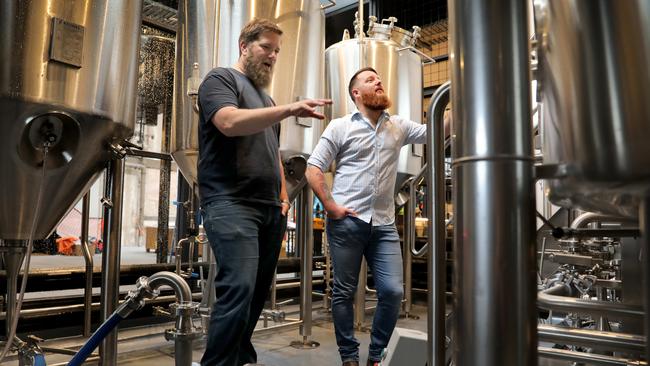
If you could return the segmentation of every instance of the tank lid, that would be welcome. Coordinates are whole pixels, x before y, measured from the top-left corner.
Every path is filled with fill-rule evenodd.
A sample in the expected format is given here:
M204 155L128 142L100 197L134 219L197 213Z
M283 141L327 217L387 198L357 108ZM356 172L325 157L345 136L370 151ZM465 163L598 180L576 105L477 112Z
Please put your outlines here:
M370 16L369 19L368 32L368 36L374 38L382 40L391 40L405 47L409 46L413 46L419 37L420 33L420 28L416 26L413 27L413 33L394 25L397 21L397 18L391 17L384 19L378 24L376 16Z

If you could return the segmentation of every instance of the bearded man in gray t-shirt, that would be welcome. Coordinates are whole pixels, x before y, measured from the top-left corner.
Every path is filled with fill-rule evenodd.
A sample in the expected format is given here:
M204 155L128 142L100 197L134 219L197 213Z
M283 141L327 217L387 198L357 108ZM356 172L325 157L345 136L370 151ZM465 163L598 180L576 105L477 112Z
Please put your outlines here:
M279 152L279 121L290 116L324 119L314 108L332 103L328 100L304 100L291 104L277 106L264 90L270 83L274 66L280 50L282 30L268 20L254 19L242 29L239 39L240 58L232 68L215 68L204 79L199 89L199 107L200 111L198 181L205 230L216 258L218 268L215 283L217 300L211 314L206 350L201 361L202 366L232 366L257 362L257 355L250 340L269 290L274 274L286 225L286 215L289 204Z

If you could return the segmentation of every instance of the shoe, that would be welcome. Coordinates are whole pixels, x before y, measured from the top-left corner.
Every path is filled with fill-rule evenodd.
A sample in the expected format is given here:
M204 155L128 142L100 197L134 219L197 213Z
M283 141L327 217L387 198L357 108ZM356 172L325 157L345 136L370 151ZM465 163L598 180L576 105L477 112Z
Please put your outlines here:
M359 365L358 361L347 361L342 363L342 366L359 366Z
M373 361L369 359L368 358L366 366L380 366L380 361Z

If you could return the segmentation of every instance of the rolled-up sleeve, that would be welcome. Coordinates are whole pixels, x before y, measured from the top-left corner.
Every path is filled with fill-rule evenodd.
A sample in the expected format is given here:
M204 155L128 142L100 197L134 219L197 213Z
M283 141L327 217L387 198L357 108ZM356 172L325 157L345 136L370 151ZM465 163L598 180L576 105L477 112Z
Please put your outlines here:
M308 164L317 167L323 172L327 171L339 152L341 139L340 138L340 120L332 120L321 136L317 145L308 160Z

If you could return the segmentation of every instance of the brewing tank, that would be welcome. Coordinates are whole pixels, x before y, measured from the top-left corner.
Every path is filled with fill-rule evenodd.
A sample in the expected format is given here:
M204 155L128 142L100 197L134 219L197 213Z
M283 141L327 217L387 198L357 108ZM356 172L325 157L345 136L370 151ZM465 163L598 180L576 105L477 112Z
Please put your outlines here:
M4 131L0 136L0 203L0 240L28 240L34 216L38 215L34 239L46 238L65 214L87 189L96 175L111 157L110 143L129 137L134 127L135 100L142 5L140 1L100 0L85 2L85 6L74 0L9 0L0 2L0 108L3 118ZM34 212L41 183L43 200L38 213ZM46 161L43 165L45 140L49 145Z
M195 106L198 87L207 73L216 66L229 67L235 64L239 56L238 38L241 30L247 22L255 18L265 18L277 24L283 31L281 46L268 92L277 105L286 104L304 98L322 98L324 94L323 78L324 74L323 58L324 46L324 13L318 0L254 1L200 1L188 0L181 2L179 9L179 32L177 36L177 58L174 124L172 139L173 156L186 179L195 185L198 153L198 117ZM306 159L311 153L324 129L324 121L291 117L281 121L280 150L285 167L288 189L293 192L297 186L304 183L304 173L306 166Z
M395 18L389 18L387 22L377 23L371 19L367 37L363 37L361 42L358 38L349 38L346 31L343 40L327 48L325 52L326 96L334 101L327 112L327 121L352 113L356 108L348 93L348 84L353 74L362 67L373 67L380 75L385 92L393 103L388 111L391 115L396 114L421 124L423 114L422 109L423 97L422 62L420 57L407 49L415 43L417 36L416 31L410 32L394 25ZM398 159L396 188L400 187L407 178L418 173L422 165L423 147L419 145L407 145L402 148ZM364 57L360 61L360 51Z
M588 211L629 216L637 216L639 198L650 186L650 32L650 2L643 0L616 1L606 0L535 0L536 31L538 40L539 74L543 127L544 163L558 165L558 175L550 181L547 193L553 203L566 207L576 207Z

